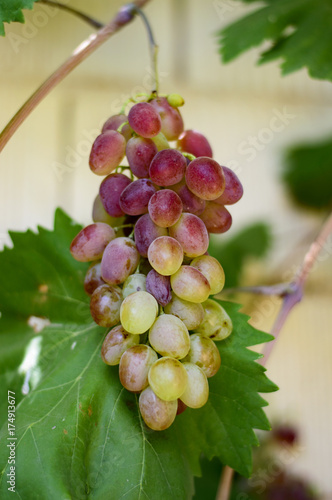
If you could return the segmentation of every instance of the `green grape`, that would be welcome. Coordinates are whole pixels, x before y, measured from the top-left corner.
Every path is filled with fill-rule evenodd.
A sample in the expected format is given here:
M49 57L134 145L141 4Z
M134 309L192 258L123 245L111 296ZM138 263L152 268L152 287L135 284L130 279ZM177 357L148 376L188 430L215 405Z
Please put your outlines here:
M149 383L152 389L158 397L166 401L170 401L178 399L182 395L186 388L188 379L186 370L184 368L181 362L171 357L162 357L155 362L150 369L148 379L149 379Z
M184 323L178 318L170 314L164 314L159 316L152 326L149 333L149 341L154 350L163 356L169 356L178 359L184 358L189 353L190 344L189 333Z
M201 304L191 302L181 299L174 294L173 295L171 301L164 308L164 313L171 314L177 317L184 323L188 330L192 330L198 327L203 320L204 316L204 310Z
M167 100L170 105L174 107L179 107L183 106L185 102L181 95L174 93L167 95Z
M122 290L123 298L125 298L131 294L136 292L139 291L146 291L146 277L144 274L136 273L134 274L129 276L124 282Z
M126 389L132 392L140 392L148 386L148 374L151 367L158 359L156 352L150 347L142 344L143 345L135 345L126 350L121 357L119 368L119 377L122 384Z
M150 328L154 322L157 316L159 308L157 301L152 295L144 291L139 291L128 295L122 303L120 310L120 318L122 326L130 333L135 334L142 334Z
M223 307L212 299L208 299L202 304L204 309L204 318L202 322L197 329L199 333L205 337L208 337L215 341L223 340L229 336L232 332L233 327L231 319Z
M139 408L144 421L149 428L160 431L167 429L174 421L176 416L178 404L177 400L169 401L165 401L159 398L153 391L151 387L147 387L140 395L139 400Z
M140 340L138 336L126 332L122 326L118 325L110 330L106 336L103 343L101 351L101 355L102 359L106 364L111 365L118 365L121 357L124 352L133 345L138 344L139 340Z
M183 393L180 398L188 407L193 408L199 408L205 405L208 399L209 393L209 387L207 378L204 372L200 367L195 364L185 362L183 366L187 373L188 379L187 387Z
M165 136L161 131L157 136L153 137L152 140L156 146L158 150L159 151L163 150L171 148L170 147L169 143L167 140Z
M219 369L221 364L221 360L219 351L213 340L210 339L199 334L194 334L190 336L190 350L184 361L195 364L201 368L204 372L208 378L213 376L217 373Z
M179 298L196 303L202 303L208 299L210 292L210 286L208 281L202 273L194 267L186 265L182 265L176 273L171 276L171 286L174 292Z
M168 236L160 236L151 243L148 249L148 260L152 267L160 274L164 276L169 276L175 273L181 266L183 259L183 251L179 242L173 238Z
M221 265L218 260L211 256L203 255L196 258L189 264L197 269L205 276L209 283L211 288L211 294L214 295L221 292L224 286L225 282L225 274L223 269Z

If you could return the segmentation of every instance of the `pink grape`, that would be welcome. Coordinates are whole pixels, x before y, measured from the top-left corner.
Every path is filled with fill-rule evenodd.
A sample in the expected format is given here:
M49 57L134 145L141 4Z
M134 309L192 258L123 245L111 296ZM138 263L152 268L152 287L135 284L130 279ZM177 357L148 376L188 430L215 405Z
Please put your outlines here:
M146 289L150 294L154 296L154 297L161 306L164 307L170 302L172 298L170 280L169 276L163 276L153 269L147 274L146 281Z
M84 229L83 228L73 240L70 246L70 251L73 257L78 261L83 262L87 262L100 259L101 258L106 247L116 236L114 229L107 224L99 222L88 225Z
M190 265L194 267L200 271L207 279L210 285L211 289L211 294L214 295L221 292L224 286L225 282L225 274L223 269L221 265L218 260L211 256L207 255L203 255L196 258L192 261Z
M91 295L94 291L94 290L100 286L105 284L105 282L101 277L101 263L102 262L99 261L92 263L88 269L84 280L84 288L87 294Z
M184 264L176 273L171 276L171 285L174 292L178 297L189 302L202 303L208 299L210 292L210 286L208 281L202 273L195 268Z
M183 151L191 154L197 157L205 156L212 158L213 154L211 147L208 141L204 135L197 131L193 130L187 130L180 136L177 145L179 149Z
M124 352L120 360L119 369L119 376L121 384L128 390L132 392L139 392L145 389L149 385L148 378L148 374L151 367L158 359L156 352L150 347L142 344L131 347Z
M222 167L225 178L225 189L221 196L215 199L214 202L221 205L231 205L237 202L242 198L243 192L243 187L240 181L234 172L230 169L226 167Z
M184 361L187 362L193 363L200 367L204 372L208 378L214 376L218 371L220 367L221 363L221 359L219 351L214 341L209 338L203 336L199 334L192 334L190 337L190 350Z
M134 345L139 343L139 336L131 334L124 329L120 324L111 329L106 336L103 343L101 351L101 357L104 362L109 365L113 366L119 364L122 354L128 349Z
M174 149L164 149L166 150L159 151L153 159L150 165L149 174L152 181L159 186L167 187L176 184L181 181L185 173L187 163L185 157L178 151Z
M153 241L150 245L148 251L148 258L151 265L158 273L167 276L174 274L181 266L183 259L183 251L179 242L174 238L167 236L161 236Z
M183 211L186 212L192 213L196 215L200 215L204 210L206 205L206 201L198 197L189 190L184 179L181 182L171 187L171 189L175 191L179 196L182 202L183 206Z
M214 202L209 202L206 206L205 210L200 216L206 227L209 233L213 233L218 234L226 232L229 230L232 224L232 216L225 207L218 204Z
M128 277L128 276L134 272L139 262L140 257L134 242L129 237L118 237L107 246L102 257L101 266L101 276L105 282L111 285L117 285L123 283Z
M148 208L149 214L151 218L154 223L161 227L168 227L173 225L177 222L181 215L183 206L180 197L173 191L169 189L164 189L157 192L150 198Z
M90 168L96 175L108 175L120 164L125 155L126 140L118 131L109 130L97 137L92 146L89 161Z
M120 197L125 188L131 184L131 180L123 174L119 173L114 173L107 176L102 182L99 190L100 198L105 209L107 213L113 217L120 217L125 215L120 206Z
M90 304L90 310L92 318L99 326L106 327L110 327L119 323L120 317L120 308L123 300L121 288L116 286L109 286L105 284L96 288L91 297Z
M149 102L155 108L159 115L161 119L161 131L165 136L167 140L171 141L176 140L183 131L184 127L183 120L179 111L175 108L169 104L167 98L163 97L158 97Z
M222 167L213 159L206 157L200 157L190 162L187 168L185 176L186 182L189 189L192 192L197 196L205 200L213 200L219 197L223 192L225 188L225 179Z
M135 225L134 232L135 242L138 250L141 256L147 257L148 253L148 249L151 243L157 238L161 236L167 236L168 234L167 229L157 226L150 218L149 214L145 214L139 218Z
M124 213L131 215L140 215L148 212L148 207L149 201L152 196L157 190L157 189L150 180L146 179L138 179L130 184L127 188L125 188L120 197L120 206Z
M164 430L171 426L175 419L177 412L178 403L177 400L169 401L165 401L159 398L153 391L151 387L147 387L140 395L139 400L139 409L144 421L149 428L159 431Z
M209 235L204 223L195 214L183 213L176 224L169 228L169 234L179 242L183 249L185 256L194 258L203 254L207 251L209 243Z
M128 122L128 117L124 114L118 114L110 117L104 124L102 128L102 133L107 132L105 131L112 130L117 131L118 129L123 123ZM121 133L128 142L132 134L132 131L128 123L121 128Z
M149 167L151 162L153 158L157 153L158 149L154 142L150 139L139 137L132 137L128 142L126 148L126 154L128 161L130 167L132 172L136 177L141 178L145 178L149 176Z
M102 202L99 194L98 194L95 199L93 203L92 216L93 221L96 222L102 222L114 227L122 225L124 219L121 217L113 217L108 214L105 209Z
M156 136L161 130L161 120L159 115L155 109L151 104L144 102L135 104L129 111L128 118L129 124L134 131L139 135L145 138L150 138Z

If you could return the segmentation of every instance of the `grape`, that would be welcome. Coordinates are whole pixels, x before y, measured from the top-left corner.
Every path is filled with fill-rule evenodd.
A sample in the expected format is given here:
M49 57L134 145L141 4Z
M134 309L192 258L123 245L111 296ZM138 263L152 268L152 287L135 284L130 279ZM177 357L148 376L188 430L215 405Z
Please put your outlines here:
M184 127L183 121L181 115L178 110L169 103L167 98L163 97L158 97L149 102L155 108L159 115L161 119L161 131L165 136L167 140L171 141L176 140L183 131Z
M83 262L87 262L100 259L107 245L116 237L114 229L107 224L99 222L87 226L81 230L71 243L70 247L70 251L73 257L78 261Z
M225 282L225 274L223 269L221 265L218 260L211 256L203 255L196 258L192 261L190 265L194 267L200 271L207 279L210 285L212 295L220 293L224 286Z
M163 314L158 317L150 329L149 334L149 341L154 350L163 356L169 356L173 358L180 359L184 358L188 354L190 347L190 342L188 330L181 320L171 314Z
M159 151L153 159L150 165L149 174L152 181L159 186L169 186L179 183L184 176L187 163L185 157L178 151L174 149L164 149L166 150Z
M139 218L135 226L134 231L135 242L139 252L143 257L147 257L148 253L148 249L151 243L157 238L161 236L167 236L168 234L167 229L157 226L150 218L149 214L146 214Z
M188 381L187 386L184 392L180 398L188 407L193 408L199 408L205 405L208 399L209 393L209 387L207 378L204 372L201 368L195 364L186 362L182 364L187 373L188 377Z
M153 158L157 153L158 149L156 145L151 139L147 139L140 137L132 137L128 142L126 148L126 153L129 165L134 175L139 178L149 177L149 167L151 162Z
M103 205L100 197L98 193L93 203L92 218L94 222L102 222L114 227L122 225L124 219L121 217L113 217L108 214L105 209Z
M156 192L150 199L148 207L149 214L151 218L154 223L161 227L168 227L173 225L177 222L181 215L183 206L180 197L173 191L168 189L164 189Z
M101 273L103 280L112 285L123 283L128 277L128 276L134 272L139 262L140 257L134 242L129 237L118 237L107 246L104 252L101 263Z
M209 243L209 237L208 232L202 220L193 214L183 213L176 224L169 228L169 232L170 236L176 239L181 245L185 256L194 258L203 254L207 251Z
M122 290L123 298L125 298L129 295L138 291L146 291L146 281L147 277L144 274L136 273L131 275L124 282Z
M222 306L212 299L208 299L202 304L204 309L204 318L202 322L197 329L199 333L205 337L208 337L215 341L223 340L228 337L231 333L233 328L232 322L229 316Z
M171 276L171 285L174 292L179 298L186 300L190 302L199 303L206 301L210 293L210 286L208 281L202 273L193 267L184 264L176 273Z
M100 186L99 192L100 198L105 209L107 213L113 217L120 217L125 215L120 206L120 197L125 188L132 182L128 177L123 174L118 173L114 173L107 176L102 182Z
M165 401L160 399L149 386L140 394L139 401L139 408L144 421L149 428L159 431L167 429L175 420L178 405L177 400L171 401Z
M103 343L101 351L101 356L103 361L107 364L113 366L119 364L122 354L128 349L139 342L139 336L131 334L125 331L121 325L118 325L110 330L106 336Z
M234 172L230 169L226 167L222 167L225 178L225 189L222 195L214 200L216 204L225 205L231 205L237 202L242 198L243 192L243 187L240 181Z
M187 406L180 400L182 399L179 399L177 400L178 404L177 415L179 415L184 412L187 408Z
M116 286L102 285L96 288L91 297L90 304L90 310L92 318L99 326L106 327L111 327L117 324L120 318L120 308L122 301L122 292L120 288Z
M213 376L217 373L219 369L221 364L221 360L219 351L217 347L213 341L209 338L204 337L199 334L194 334L190 336L190 350L184 361L189 362L195 364L201 368L204 372L208 378Z
M187 130L180 136L177 145L178 148L183 151L191 154L198 158L203 156L212 158L213 155L211 147L208 141L204 135L194 130Z
M146 275L146 289L150 294L154 296L158 303L163 307L167 305L170 301L172 297L171 293L171 289L170 280L169 276L163 276L153 269Z
M191 302L181 299L174 294L171 300L164 309L165 313L174 315L183 321L188 330L192 330L198 327L203 320L204 316L204 311L203 306L199 303L195 303Z
M117 131L120 126L125 123L128 122L128 117L124 114L118 114L110 117L104 124L102 128L102 133L107 132L105 131L112 130ZM132 131L130 127L128 123L121 128L121 133L127 141L131 138Z
M205 200L213 200L221 196L225 188L225 179L222 167L214 160L208 157L200 157L190 162L187 168L185 176L186 182L189 189L191 191L197 196Z
M126 389L132 392L139 392L145 389L148 385L148 373L152 365L157 361L158 357L155 351L150 347L146 345L137 345L131 347L125 351L121 358L119 368L119 377L122 384Z
M181 266L183 259L183 251L181 245L177 240L168 236L161 236L154 240L150 245L148 251L148 258L151 265L158 273L164 276L168 276L174 274Z
M152 105L148 103L143 102L135 104L129 111L128 118L129 124L134 131L139 135L145 138L150 138L156 136L161 130L161 120L159 115L155 109Z
M140 179L133 182L125 188L120 197L120 206L123 211L124 212L129 215L140 215L148 212L148 204L150 199L157 189L150 180L144 179Z
M172 93L167 96L167 100L170 105L175 108L183 106L185 102L183 98L178 94Z
M126 140L118 131L109 130L97 137L92 146L89 161L90 168L96 175L108 175L120 164L125 155Z
M226 232L229 230L232 224L232 216L225 207L218 204L214 202L209 202L206 206L205 210L200 216L206 227L210 234L211 233L218 234Z
M171 189L175 191L179 196L182 202L183 206L183 211L191 213L196 215L200 215L204 210L206 205L206 201L198 197L191 192L188 188L184 179L181 182L171 187Z
M157 316L159 307L155 298L147 292L143 291L138 291L126 297L121 305L120 314L121 323L127 331L133 334L141 334L147 331L153 324Z
M165 401L170 401L178 399L182 395L186 388L188 380L187 372L181 362L176 359L169 357L162 357L155 362L150 369L148 377L149 383L154 393L160 398Z
M84 288L87 294L91 295L94 291L94 290L100 286L105 284L104 280L101 277L101 263L102 262L99 261L92 263L88 269L84 280Z
M171 148L166 138L162 132L160 132L157 136L153 137L152 140L156 146L158 150L159 151Z

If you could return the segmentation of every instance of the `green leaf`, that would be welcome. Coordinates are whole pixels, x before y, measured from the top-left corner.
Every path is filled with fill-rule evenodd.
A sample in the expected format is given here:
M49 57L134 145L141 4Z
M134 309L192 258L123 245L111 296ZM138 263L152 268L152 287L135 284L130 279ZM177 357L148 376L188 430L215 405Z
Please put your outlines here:
M286 167L283 173L283 179L291 195L296 202L306 207L318 209L330 209L332 204L332 138L321 143L310 145L300 145L289 150L286 155Z
M226 286L231 287L238 286L242 275L243 269L249 258L261 258L265 256L271 244L272 237L270 228L267 224L258 222L244 228L234 236L225 242L218 236L211 238L209 249L210 254L219 260L224 269L226 276Z
M259 356L245 347L270 340L271 336L258 331L247 324L247 317L237 311L239 306L229 303L223 304L233 319L234 331L229 339L218 344L222 358L222 368L210 382L211 395L208 404L200 410L186 410L166 432L155 432L145 426L138 409L138 396L127 392L119 383L117 367L106 366L101 360L100 349L106 330L92 323L89 312L89 298L85 295L82 284L87 265L73 260L68 249L70 242L80 229L60 209L56 213L54 232L39 228L39 233L12 233L14 248L5 250L0 256L2 275L0 292L1 314L1 402L6 406L7 390L16 392L16 492L20 498L74 499L137 498L190 499L193 494L193 474L200 474L199 458L202 452L210 459L215 456L248 476L251 469L251 446L258 444L252 428L268 429L269 425L262 408L266 404L257 392L270 392L277 388L267 378L262 367L255 362ZM0 497L7 495L8 453L3 445L0 450ZM31 326L31 316L47 319L49 324L36 333ZM6 442L8 435L6 408L2 408L1 441Z
M34 4L36 0L8 0L0 2L0 35L5 36L4 23L17 22L23 23L25 22L24 17L22 10L25 9L32 9Z
M223 29L219 32L220 53L224 62L229 62L251 48L261 45L266 40L271 42L271 47L262 54L259 63L263 63L282 58L281 70L284 75L300 69L306 67L313 78L332 80L332 65L331 61L332 45L332 5L330 0L264 0L264 6L261 1L257 2L258 10L242 18Z

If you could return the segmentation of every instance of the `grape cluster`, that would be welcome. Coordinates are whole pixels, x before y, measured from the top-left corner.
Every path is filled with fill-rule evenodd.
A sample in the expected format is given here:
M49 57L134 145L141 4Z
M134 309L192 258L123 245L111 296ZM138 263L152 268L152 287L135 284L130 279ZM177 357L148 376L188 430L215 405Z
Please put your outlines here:
M203 135L193 130L184 131L184 123L178 108L184 100L175 93L165 97L151 96L134 104L127 115L123 113L109 117L92 147L89 163L93 173L104 176L93 207L93 223L84 228L72 241L70 251L77 261L92 262L85 277L85 291L91 295L90 309L93 320L100 326L110 328L103 343L101 357L107 365L119 365L120 382L128 390L139 394L139 405L142 416L147 425L154 430L163 430L171 425L176 415L187 407L198 408L206 403L209 393L208 378L216 374L221 364L219 351L214 342L227 338L232 332L232 321L224 309L209 296L219 293L224 286L225 278L223 268L216 259L208 255L209 233L222 233L229 229L232 222L231 215L225 207L238 201L242 195L242 186L236 175L229 169L221 166L213 159L210 145ZM128 165L120 165L126 156Z

